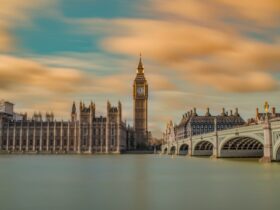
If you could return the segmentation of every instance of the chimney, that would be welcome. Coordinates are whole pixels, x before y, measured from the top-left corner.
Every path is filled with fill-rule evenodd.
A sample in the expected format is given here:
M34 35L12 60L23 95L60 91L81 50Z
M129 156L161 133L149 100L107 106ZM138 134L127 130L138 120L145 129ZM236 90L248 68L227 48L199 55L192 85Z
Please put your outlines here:
M276 111L275 107L272 107L272 115L275 116L276 112Z
M233 115L238 116L239 116L238 109L239 108L235 108L235 114Z
M234 111L230 110L230 116L233 116L233 112Z
M221 116L225 116L225 108L222 108L222 111Z
M197 116L196 109L194 106L193 113L194 111L194 116Z

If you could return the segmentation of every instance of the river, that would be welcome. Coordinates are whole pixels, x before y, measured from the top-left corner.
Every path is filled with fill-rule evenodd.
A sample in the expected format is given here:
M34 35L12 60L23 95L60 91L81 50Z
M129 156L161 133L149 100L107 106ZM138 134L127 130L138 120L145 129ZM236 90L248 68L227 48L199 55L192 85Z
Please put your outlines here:
M246 159L218 159L187 157L177 157L154 155L95 155L91 156L83 155L0 155L0 210L135 210L240 210L280 210L280 163L262 164L256 160Z

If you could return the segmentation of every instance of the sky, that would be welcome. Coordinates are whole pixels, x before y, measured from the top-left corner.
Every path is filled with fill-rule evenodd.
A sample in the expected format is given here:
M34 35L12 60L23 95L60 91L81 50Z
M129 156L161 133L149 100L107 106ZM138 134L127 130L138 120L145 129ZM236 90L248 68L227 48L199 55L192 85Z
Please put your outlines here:
M0 98L13 102L17 112L28 112L29 116L34 112L54 112L57 119L69 120L73 101L95 102L97 107L97 115L105 115L106 101L110 100L114 106L120 100L123 105L123 119L132 125L133 109L132 86L141 51L144 65L146 78L149 84L149 121L148 125L154 136L160 137L168 121L172 119L175 124L180 122L182 114L195 107L202 116L208 106L212 114L219 114L224 106L228 110L238 108L244 119L254 117L256 106L262 111L265 100L280 111L280 92L279 88L280 70L280 0L244 0L240 1L230 0L117 0L0 0Z

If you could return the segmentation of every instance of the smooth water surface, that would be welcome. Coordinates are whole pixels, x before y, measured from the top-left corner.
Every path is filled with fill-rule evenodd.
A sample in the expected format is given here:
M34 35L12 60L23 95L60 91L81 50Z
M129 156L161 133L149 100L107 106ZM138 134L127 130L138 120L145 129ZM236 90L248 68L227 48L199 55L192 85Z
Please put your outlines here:
M217 160L206 158L175 157L154 155L98 155L94 156L64 155L20 155L16 156L2 155L0 159L0 210L106 210L205 210L238 210L242 209L251 210L280 210L280 163L266 164L261 164L254 160L221 159Z

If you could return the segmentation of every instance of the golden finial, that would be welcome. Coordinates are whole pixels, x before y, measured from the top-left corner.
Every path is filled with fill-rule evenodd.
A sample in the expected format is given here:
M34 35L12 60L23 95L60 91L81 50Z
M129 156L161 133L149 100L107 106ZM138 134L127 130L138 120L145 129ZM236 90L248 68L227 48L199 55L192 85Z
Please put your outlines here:
M269 109L269 105L267 101L265 101L264 108L266 113L268 113Z

